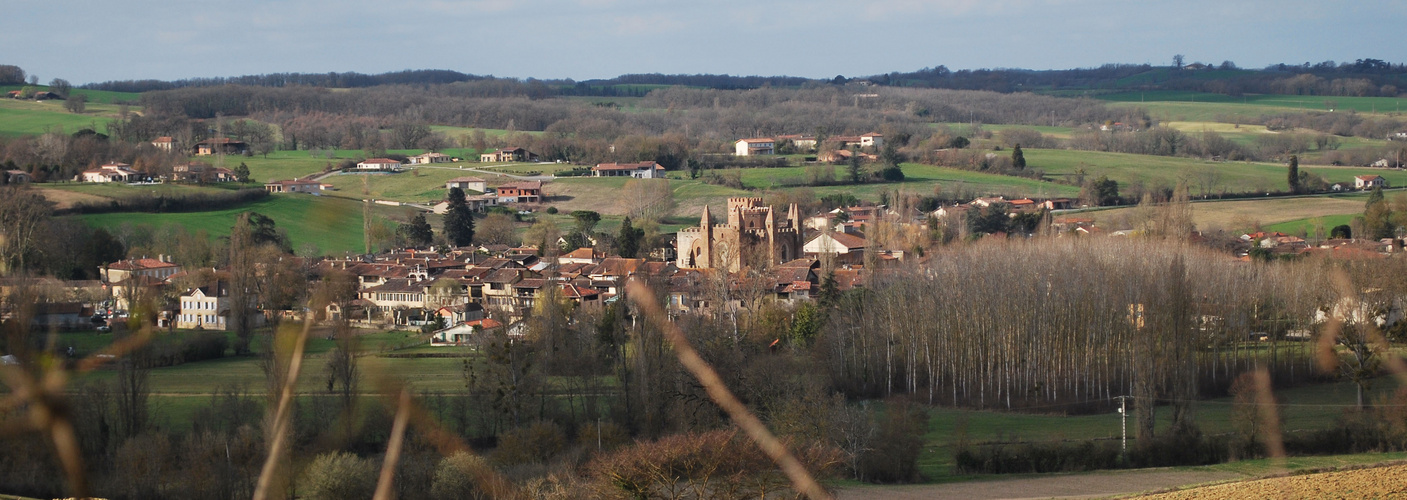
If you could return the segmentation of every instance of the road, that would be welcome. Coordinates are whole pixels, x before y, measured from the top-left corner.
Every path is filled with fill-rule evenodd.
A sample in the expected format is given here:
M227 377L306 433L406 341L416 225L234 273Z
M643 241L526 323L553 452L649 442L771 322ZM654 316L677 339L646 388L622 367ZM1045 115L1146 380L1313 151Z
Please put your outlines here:
M535 181L543 181L545 182L553 180L555 177L551 175L523 176L509 173L481 169L469 167L454 167L426 165L417 165L413 168L426 168L473 172L482 174L508 177L516 180Z
M1241 479L1249 476L1231 472L1174 470L1170 469L1144 469L1127 471L1116 471L1076 474L1059 474L1013 479L976 481L929 485L869 486L845 488L838 492L838 499L914 500L923 499L971 499L975 500L1102 497L1156 491L1170 488Z

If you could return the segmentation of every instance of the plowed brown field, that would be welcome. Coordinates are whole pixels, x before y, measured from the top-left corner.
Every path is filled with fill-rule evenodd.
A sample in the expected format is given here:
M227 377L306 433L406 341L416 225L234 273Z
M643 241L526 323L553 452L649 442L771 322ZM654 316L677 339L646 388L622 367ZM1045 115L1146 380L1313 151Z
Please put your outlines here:
M1220 499L1235 500L1259 498L1330 499L1372 499L1407 498L1407 465L1400 464L1390 466L1272 478L1217 485L1174 492L1144 496L1138 498L1162 500L1191 499Z

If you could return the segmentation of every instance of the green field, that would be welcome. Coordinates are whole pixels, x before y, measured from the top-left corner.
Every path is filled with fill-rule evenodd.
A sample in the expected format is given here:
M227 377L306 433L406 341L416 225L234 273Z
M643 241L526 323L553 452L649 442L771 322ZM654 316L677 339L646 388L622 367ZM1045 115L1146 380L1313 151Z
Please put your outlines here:
M950 409L930 408L931 418L925 446L919 462L920 471L931 480L943 481L972 478L952 474L957 441L962 438L973 444L988 442L1042 442L1067 440L1116 439L1120 436L1120 418L1116 412L1094 415L1067 416ZM1283 431L1289 432L1329 428L1356 404L1354 384L1344 382L1319 384L1276 391L1283 420ZM1233 400L1229 397L1200 401L1194 405L1197 425L1205 434L1223 434L1236 430L1232 421ZM1390 395L1396 386L1392 379L1386 377L1376 380L1372 391L1374 397ZM1156 419L1159 432L1165 431L1170 422L1170 407L1159 407ZM1238 467L1233 462L1219 467ZM965 436L958 432L965 428Z
M193 232L204 229L213 237L226 236L240 213L252 211L271 217L279 228L286 230L296 250L306 243L314 245L323 253L364 252L362 203L341 198L300 194L283 194L235 208L203 212L162 213L118 213L92 214L76 216L91 226L113 228L125 224L147 224L155 227L167 224L178 224ZM389 216L403 218L409 209L373 205L374 215L384 217Z
M101 133L107 132L107 123L118 116L118 107L110 104L88 104L84 113L80 114L70 113L63 108L63 101L25 101L0 98L0 136L14 136L42 134L51 129L59 129L66 133L72 133L89 127Z
M1186 181L1193 195L1200 195L1204 190L1211 194L1226 192L1230 193L1287 190L1286 167L1278 164L1253 162L1219 162L1197 159L1072 150L1025 149L1025 156L1030 167L1044 170L1049 177L1070 176L1083 169L1087 178L1103 175L1120 182L1121 190L1130 183L1140 181L1150 187L1174 187L1181 181ZM1304 165L1301 169L1323 177L1331 183L1346 183L1351 186L1355 175L1381 175L1393 186L1407 185L1407 171L1361 167L1337 167L1313 165Z
M421 203L436 202L444 199L446 193L445 184L448 180L463 176L471 176L485 179L489 186L502 182L508 182L512 179L470 171L437 167L417 168L410 171L396 174L334 174L324 178L323 182L333 185L338 191L323 193L329 196L344 197L358 199L369 198Z
M106 104L127 103L135 103L140 99L141 93L121 92L83 89L73 88L70 93L73 94L81 94L87 96L89 105L96 103ZM25 85L0 85L0 94L6 93L13 90L18 90L31 86ZM42 91L48 91L49 87L45 85L32 86Z
M1353 192L1352 194L1293 197L1276 197L1261 199L1213 200L1192 203L1191 208L1194 222L1199 230L1209 230L1222 229L1236 231L1252 231L1258 226L1264 229L1281 231L1290 234L1301 234L1300 228L1307 226L1312 235L1315 219L1322 219L1327 229L1344 222L1328 223L1332 221L1347 220L1363 211L1366 194ZM1137 207L1125 207L1081 213L1078 217L1092 218L1100 225L1108 229L1127 229L1137 214Z
M1300 96L1296 95L1250 94L1239 97L1199 92L1175 91L1134 91L1097 95L1093 96L1098 99L1108 101L1117 106L1135 106L1147 109L1154 118L1162 120L1191 121L1228 121L1236 118L1245 119L1268 114L1311 111L1329 112L1331 108L1336 112L1354 111L1359 113L1400 114L1407 103L1407 99L1382 97Z

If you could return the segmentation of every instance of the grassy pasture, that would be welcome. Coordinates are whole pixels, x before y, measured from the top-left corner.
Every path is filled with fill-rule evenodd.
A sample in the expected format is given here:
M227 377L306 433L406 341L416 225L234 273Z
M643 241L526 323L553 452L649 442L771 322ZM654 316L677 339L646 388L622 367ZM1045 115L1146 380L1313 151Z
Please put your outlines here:
M1207 194L1285 190L1287 186L1285 165L1256 162L1218 162L1196 159L1071 150L1025 149L1025 155L1030 167L1044 170L1049 177L1074 175L1079 169L1084 171L1087 178L1106 175L1120 183L1122 187L1134 182L1142 182L1148 186L1175 186L1181 181L1188 181L1193 195L1202 195L1203 184L1207 184ZM1381 175L1393 186L1407 185L1407 171L1360 167L1337 167L1317 165L1302 165L1301 169L1323 177L1331 183L1352 183L1355 175ZM1212 182L1206 182L1206 176L1213 171Z
M169 223L182 225L192 232L204 230L212 237L227 236L239 214L249 211L258 212L273 218L278 227L287 231L295 249L306 243L316 245L323 253L364 252L362 203L341 198L300 194L282 194L234 208L202 212L158 213L118 213L92 214L75 216L91 226L113 228L125 223L150 225L156 227ZM384 217L390 216L403 218L409 209L373 205L373 215Z
M1249 199L1222 201L1195 202L1191 205L1194 222L1199 229L1249 230L1258 224L1264 229L1277 230L1292 234L1299 234L1298 228L1308 225L1312 234L1313 220L1321 219L1328 229L1363 211L1366 195L1361 194L1283 198ZM1135 216L1136 207L1121 208L1088 212L1078 215L1094 219L1102 226L1118 229Z
M932 408L926 442L919 460L919 468L926 477L937 481L969 479L975 476L959 476L953 474L954 456L959 438L964 438L975 444L986 442L1035 442L1102 439L1116 440L1120 437L1119 416L1115 411L1104 414L1069 416ZM1355 388L1350 382L1311 385L1276 391L1285 406L1280 408L1284 432L1322 429L1332 427L1338 418L1355 404ZM1229 398L1216 398L1195 403L1196 422L1205 434L1220 434L1236 430L1232 421L1233 400ZM1397 385L1389 379L1383 378L1371 389L1374 397L1390 395ZM1164 432L1170 423L1170 407L1158 407L1158 432ZM1237 466L1234 462L1220 467L1257 467L1256 463Z
M1189 121L1220 121L1251 118L1267 114L1310 111L1327 112L1332 108L1336 112L1356 111L1360 113L1397 114L1402 112L1406 99L1383 97L1304 96L1264 94L1236 97L1210 93L1179 91L1135 91L1098 95L1094 97L1110 102L1113 106L1132 106L1146 108L1154 118L1162 120Z
M500 182L506 182L512 179L472 171L447 168L417 168L410 171L396 174L334 174L323 179L323 181L336 187L337 191L323 193L328 196L351 198L359 200L367 197L408 202L435 202L444 199L446 193L445 184L448 180L463 176L472 176L485 179L490 186Z
M72 133L85 128L91 128L101 133L107 133L107 123L117 117L118 106L106 104L88 104L84 113L80 114L71 113L63 108L63 101L25 101L0 98L0 135L7 136L35 135L45 133L48 129L58 128L67 133Z

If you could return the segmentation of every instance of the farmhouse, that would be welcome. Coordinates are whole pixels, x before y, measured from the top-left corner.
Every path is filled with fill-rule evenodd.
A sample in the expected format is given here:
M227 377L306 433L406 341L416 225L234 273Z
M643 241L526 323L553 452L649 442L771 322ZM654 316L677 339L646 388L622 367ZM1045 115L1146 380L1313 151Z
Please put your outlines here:
M843 233L823 233L804 245L804 251L809 257L817 258L825 254L834 254L836 262L844 263L857 264L862 263L863 253L868 242L863 238L855 235Z
M7 170L2 173L5 175L5 179L8 184L27 184L32 182L33 178L29 173L22 170Z
M169 262L169 256L161 255L155 259L149 258L131 259L115 262L99 268L103 283L113 283L126 280L133 277L148 277L160 280L164 280L182 270L179 265Z
M180 182L229 182L238 180L230 169L222 167L215 167L208 164L196 162L191 162L172 166L172 180Z
M679 253L677 263L678 268L700 268L723 269L733 272L752 262L747 261L763 258L771 260L767 264L789 261L797 257L802 246L802 227L797 204L791 204L785 219L779 220L771 207L764 204L761 198L728 198L727 223L713 224L709 207L705 207L698 227L681 229L676 236Z
M541 181L523 181L499 186L496 190L496 194L498 203L537 203L541 202L543 197Z
M402 164L400 161L386 158L371 158L358 163L355 168L360 171L382 171L397 172L401 170Z
M489 194L485 195L466 196L466 204L471 211L481 211L490 206L494 206L498 205L498 199L496 195ZM449 207L449 202L445 200L432 206L431 211L436 214L441 215L448 213Z
M735 156L767 155L774 154L775 150L775 141L771 138L749 138L747 139L741 139L735 142Z
M862 161L877 161L878 157L876 155L844 149L839 149L832 151L825 151L818 155L818 160L822 162L833 163L839 164L848 162L853 157L857 157Z
M447 163L451 161L451 157L442 153L434 152L431 152L409 157L410 164Z
M211 138L200 141L193 148L193 153L198 156L218 154L243 154L248 150L248 146L245 142L226 138Z
M86 182L104 183L111 182L134 182L140 180L141 174L131 169L129 164L122 163L110 163L102 166L98 169L88 170L81 173L81 181Z
M817 138L814 136L810 136L799 134L792 134L790 135L780 135L775 138L776 142L790 141L793 146L800 150L814 150L817 145Z
M481 193L486 192L486 180L476 177L458 177L447 181L446 186L447 190L455 188L459 188L466 191L473 191Z
M173 149L174 143L174 139L169 136L158 137L150 143L158 149L169 152Z
M1368 190L1378 187L1387 188L1387 180L1378 175L1361 175L1355 177L1355 189Z
M293 180L284 180L267 182L263 185L268 193L316 193L322 190L322 184L313 180L303 180L295 179Z
M857 147L863 148L872 147L877 149L883 147L883 134L873 132L857 136L835 136L828 139L836 142L838 147L843 149Z
M603 163L592 167L593 176L600 177L626 176L643 179L663 178L665 174L665 168L656 162L648 161L636 163Z
M538 161L538 155L519 147L511 147L480 154L480 162L502 162L525 161Z

